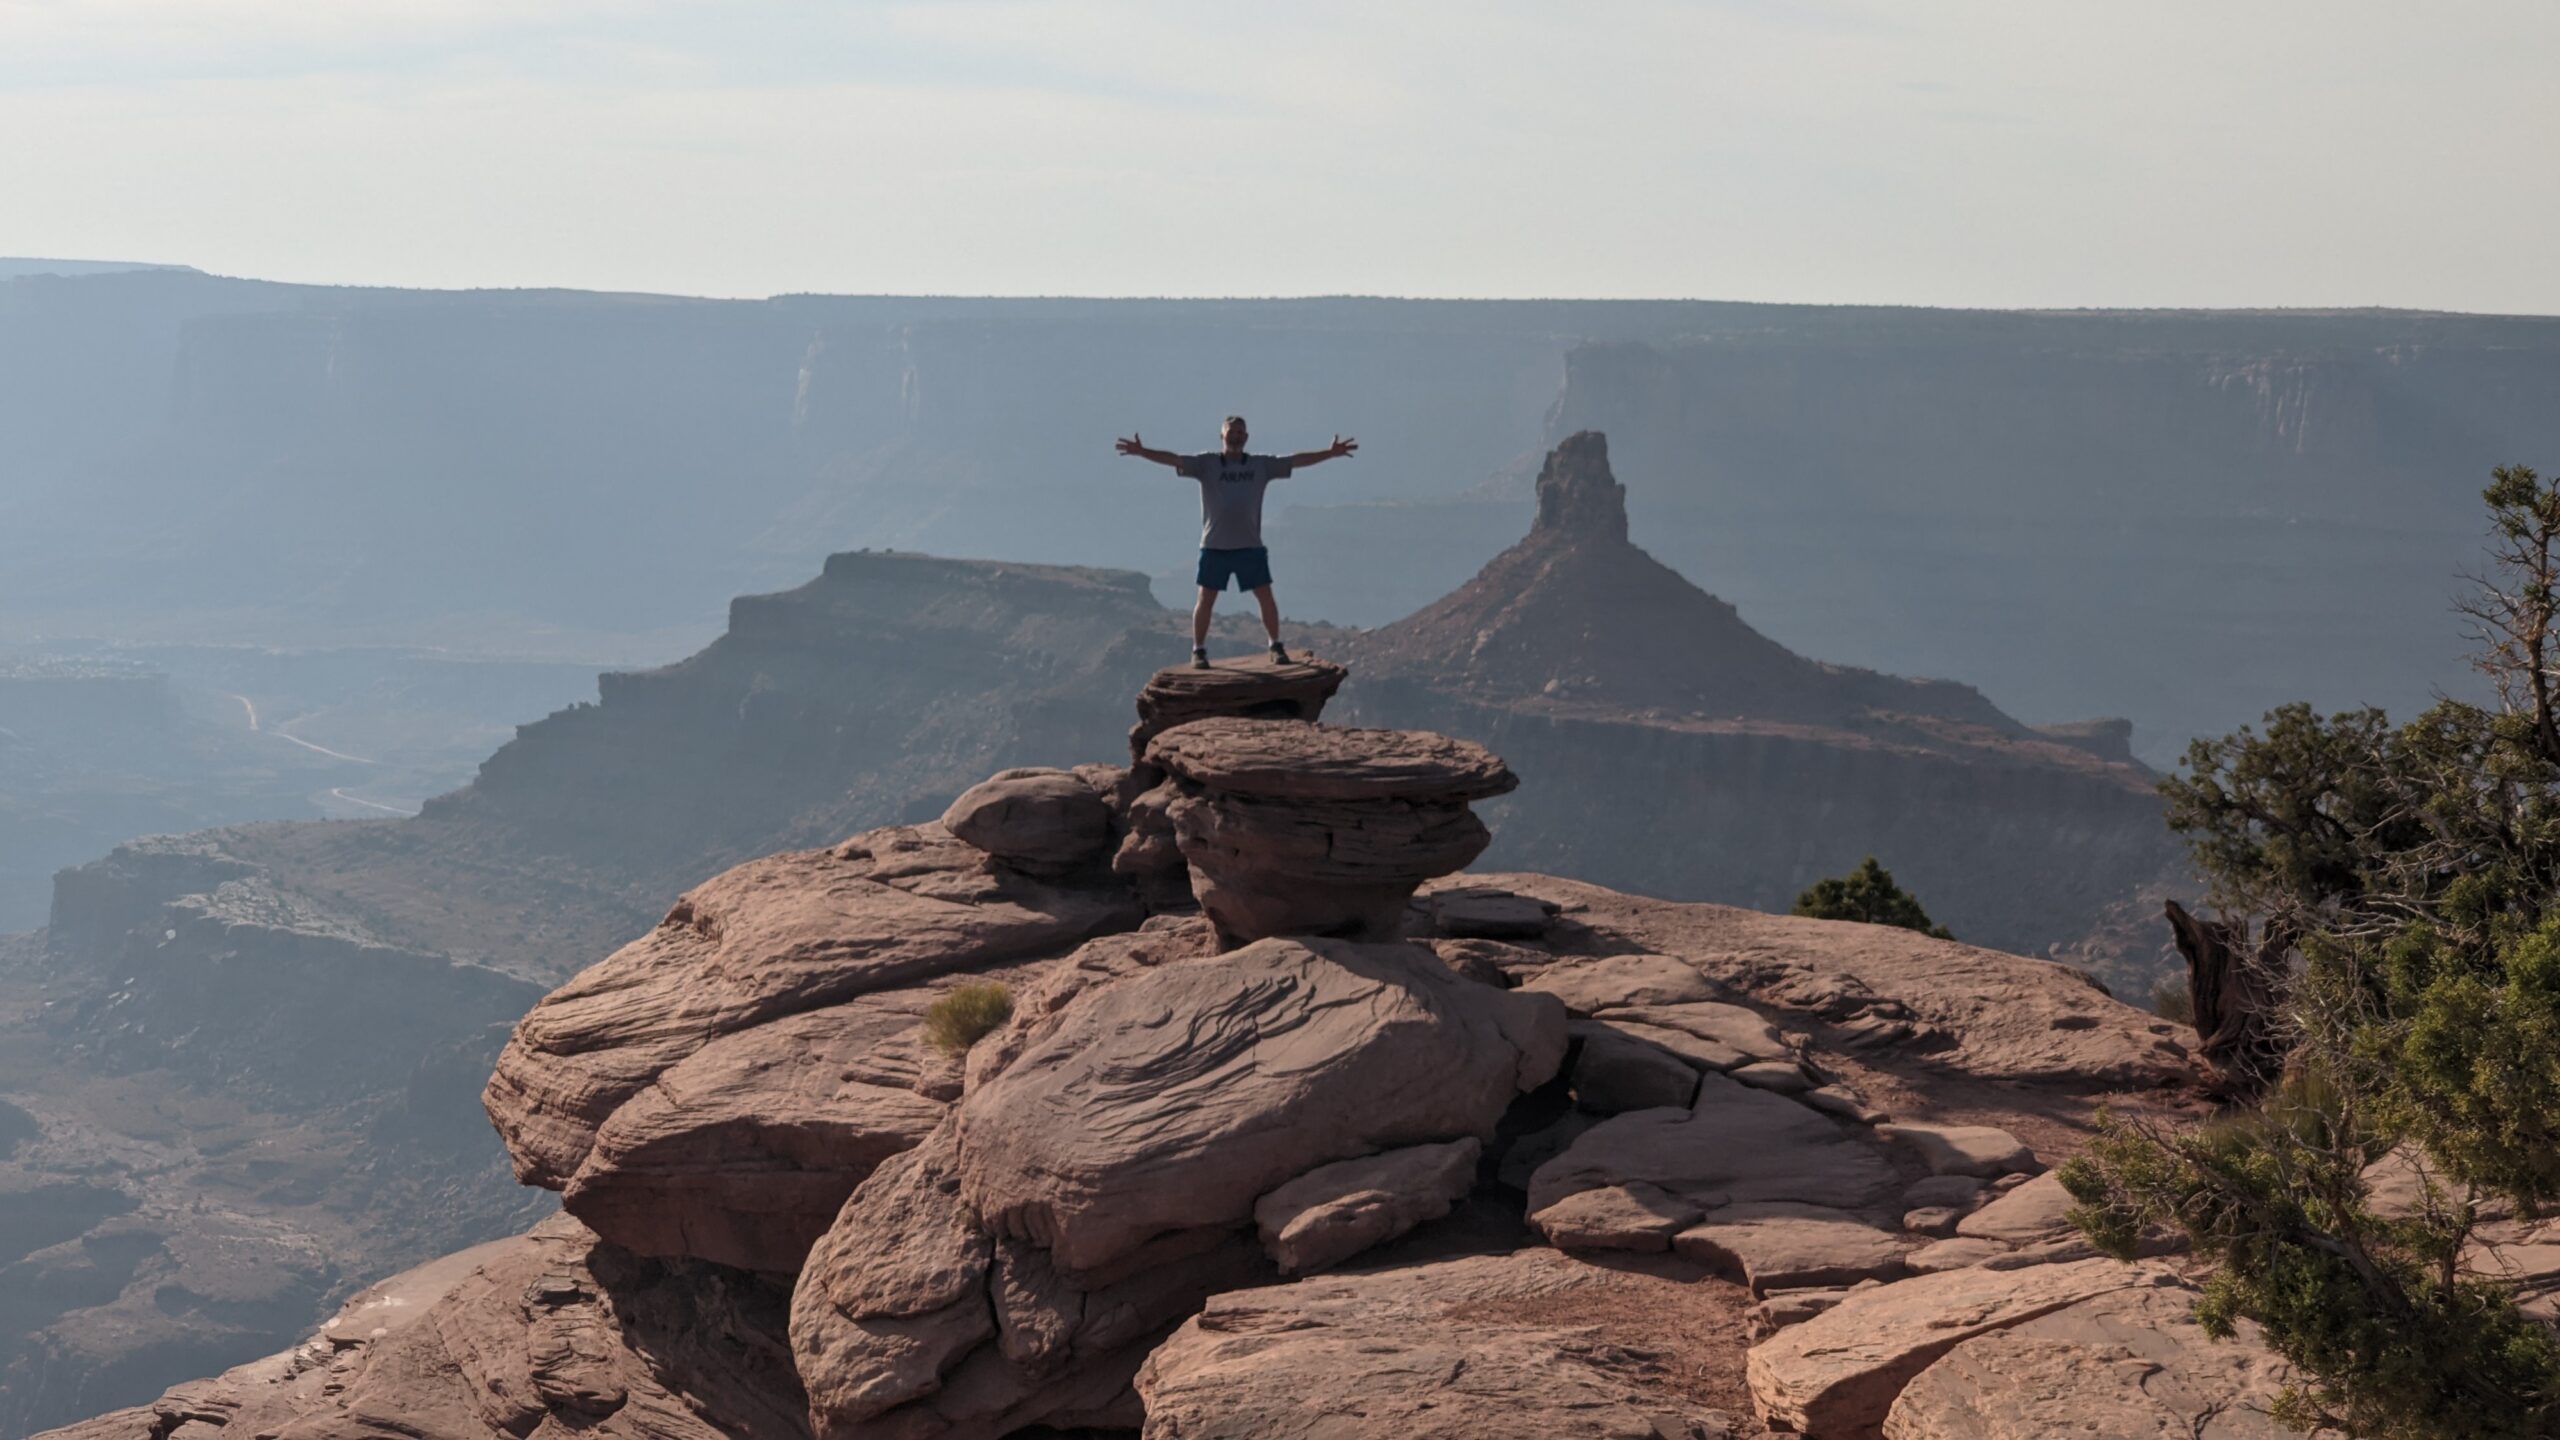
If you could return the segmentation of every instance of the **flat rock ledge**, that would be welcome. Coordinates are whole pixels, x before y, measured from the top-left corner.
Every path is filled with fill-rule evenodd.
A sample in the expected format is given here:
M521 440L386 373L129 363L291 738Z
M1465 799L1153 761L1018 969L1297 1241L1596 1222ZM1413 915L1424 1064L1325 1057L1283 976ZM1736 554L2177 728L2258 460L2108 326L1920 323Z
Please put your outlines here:
M1214 719L1170 729L1150 742L1144 762L1167 773L1173 793L1166 807L1194 894L1221 934L1235 945L1274 935L1315 934L1384 942L1402 934L1409 902L1422 882L1464 868L1490 843L1490 833L1468 808L1471 801L1505 793L1518 784L1509 767L1483 747L1430 732L1336 728L1298 722Z
M1596 1337L1587 1316L1641 1307L1644 1298L1625 1296L1619 1273L1535 1249L1337 1276L1218 1296L1151 1355L1135 1379L1146 1410L1145 1440L1336 1440L1370 1436L1415 1440L1719 1440L1742 1433L1732 1417L1634 1380L1641 1359ZM1559 1323L1557 1311L1583 1312Z
M1150 741L1168 729L1215 717L1315 721L1349 674L1344 666L1310 657L1279 664L1256 658L1215 661L1212 668L1171 667L1158 671L1140 691L1136 703L1139 720L1129 735L1132 760L1143 761Z

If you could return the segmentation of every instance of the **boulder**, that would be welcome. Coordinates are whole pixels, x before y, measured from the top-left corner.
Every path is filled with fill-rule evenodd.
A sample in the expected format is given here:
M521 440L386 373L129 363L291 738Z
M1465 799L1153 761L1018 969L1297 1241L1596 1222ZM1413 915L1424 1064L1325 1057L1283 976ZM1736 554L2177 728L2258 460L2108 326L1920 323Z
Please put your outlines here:
M1844 1086L1834 1084L1818 1086L1807 1091L1800 1097L1804 1103L1823 1112L1867 1126L1885 1123L1890 1118L1887 1114L1869 1104L1862 1096Z
M1914 1274L1928 1274L1980 1265L2011 1253L2011 1247L1996 1241L1965 1237L1956 1237L1939 1240L1909 1253L1905 1264Z
M1578 1018L1631 1007L1668 1005L1720 999L1720 992L1693 965L1670 955L1635 954L1590 958L1558 959L1522 984L1557 995Z
M1674 1237L1673 1249L1745 1284L1758 1297L1775 1290L1846 1286L1868 1279L1892 1279L1902 1274L1905 1246L1893 1236L1853 1214L1828 1207L1803 1204L1748 1204L1724 1207Z
M792 1275L854 1189L880 1162L916 1144L939 1123L947 1106L918 1090L935 1059L923 1049L919 1021L935 990L919 989L876 994L721 1037L671 1067L604 1119L589 1153L563 1189L564 1209L641 1255L696 1257L748 1269Z
M2116 1290L1962 1344L1920 1372L1896 1398L1882 1425L1883 1440L2042 1440L2059 1435L2148 1440L2171 1436L2202 1440L2278 1440L2298 1434L2273 1422L2266 1409L2292 1375L2286 1363L2265 1346L2254 1323L2243 1320L2231 1341L2214 1341L2193 1321L2194 1292L2174 1287Z
M1345 667L1309 656L1289 662L1269 665L1259 659L1223 662L1205 670L1187 666L1166 668L1155 673L1138 694L1136 705L1139 720L1129 735L1131 755L1143 767L1150 742L1167 729L1214 717L1316 721L1347 675Z
M485 1104L523 1182L557 1190L567 1188L593 1156L602 1127L674 1068L724 1037L952 974L1065 951L1091 935L1137 924L1138 907L1121 887L1068 887L984 865L982 853L935 827L877 830L834 848L769 856L726 872L691 891L655 929L550 993L519 1021L486 1089ZM828 1021L781 1044L816 1065ZM773 1058L753 1047L705 1063L710 1071L737 1064L753 1072ZM711 1120L731 1103L689 1086L684 1093L714 1108L696 1112ZM665 1130L664 1116L634 1119L633 1136L646 1140ZM859 1050L868 1031L847 1016L858 1032L836 1037ZM805 1068L796 1083L824 1083Z
M1111 871L1130 884L1152 913L1185 908L1195 903L1188 871L1175 834L1171 808L1181 797L1180 787L1150 766L1145 772L1160 778L1156 784L1131 798L1125 815L1126 830L1111 860Z
M1571 1074L1571 1087L1577 1106L1592 1114L1611 1115L1633 1110L1667 1107L1686 1109L1696 1096L1700 1072L1689 1063L1660 1048L1595 1021L1573 1021L1570 1032L1580 1043Z
M944 812L941 823L957 838L1013 867L1036 875L1067 875L1094 865L1113 849L1112 812L1103 795L1084 779L1063 769L1020 768L1005 770L961 793Z
M965 1065L965 1089L976 1089L1010 1066L1036 1036L1045 1033L1051 1020L1079 997L1105 984L1164 965L1215 955L1219 940L1205 918L1194 916L1152 916L1136 931L1100 937L1077 948L1062 960L1029 967L1032 977L1014 987L1008 1020L969 1049Z
M1827 1440L1874 1440L1903 1388L1925 1368L1959 1344L2110 1292L2165 1283L2166 1272L2103 1259L2009 1271L1969 1268L1916 1277L1852 1294L1821 1314L1777 1333L1750 1349L1746 1371L1754 1403L1771 1426Z
M2196 1084L2200 1075L2173 1023L2114 999L2077 972L2049 961L1991 951L1892 927L1774 915L1732 907L1646 899L1548 875L1472 874L1467 880L1557 903L1585 929L1623 941L1629 949L1680 957L1729 1000L1740 1000L1815 1033L1816 1043L1912 1057L1944 1073L2081 1092Z
M1042 1023L1010 1066L973 1089L955 1116L965 1198L994 1232L1040 1244L1070 1271L1111 1266L1162 1235L1245 1224L1260 1196L1315 1167L1384 1148L1490 1136L1513 1095L1546 1082L1563 1060L1565 1015L1552 1000L1464 981L1419 947L1271 939L1213 960L1165 967L1098 988Z
M1264 1249L1286 1274L1300 1274L1329 1267L1447 1213L1473 1186L1482 1143L1472 1137L1446 1143L1406 1147L1315 1168L1262 1196L1253 1212Z
M1881 1280L1864 1280L1853 1286L1812 1288L1775 1291L1745 1311L1746 1330L1754 1343L1788 1326L1802 1323L1832 1308L1851 1295L1880 1286Z
M1554 904L1493 887L1475 886L1452 886L1435 890L1425 903L1435 933L1445 937L1514 940L1539 938L1552 928L1558 910Z
M2077 1239L2081 1234L2068 1217L2074 1201L2055 1172L2036 1177L1967 1215L1956 1225L1955 1232L1963 1236L1994 1240L2017 1248Z
M1726 1073L1739 1082L1753 1087L1791 1096L1804 1095L1813 1088L1813 1083L1800 1064L1790 1060L1764 1060L1739 1066Z
M1525 1193L1536 1170L1568 1148L1578 1138L1599 1123L1598 1118L1574 1107L1545 1125L1518 1135L1503 1152L1497 1168L1497 1178L1501 1184Z
M1499 759L1479 746L1428 732L1343 729L1295 722L1212 719L1169 729L1149 743L1146 758L1176 780L1182 793L1169 809L1201 908L1237 943L1274 935L1320 934L1386 941L1401 936L1408 902L1421 881L1462 869L1491 839L1468 802L1509 791L1517 781Z
M1631 1033L1642 1034L1662 1045L1683 1046L1684 1042L1662 1038L1665 1034L1689 1037L1681 1052L1709 1068L1728 1071L1744 1065L1772 1061L1791 1061L1794 1053L1786 1038L1759 1013L1743 1006L1706 1000L1666 1004L1643 1004L1604 1008L1597 1017Z
M1617 1250L1655 1253L1669 1249L1673 1238L1701 1216L1701 1208L1694 1202L1667 1193L1659 1187L1639 1180L1578 1190L1532 1212L1529 1220L1551 1244L1568 1251Z
M1877 1137L1908 1151L1925 1163L1933 1174L1984 1177L2040 1170L2032 1149L2004 1129L1988 1126L1946 1126L1905 1123L1876 1126Z
M1476 1149L1520 1091L1544 1083L1562 1061L1565 1016L1557 1003L1465 981L1419 947L1274 940L1186 964L1131 965L1144 933L1096 943L1096 955L1061 969L1062 1001L1046 995L983 1065L973 1058L967 1093L935 1134L874 1172L811 1252L794 1297L792 1336L820 1436L999 1434L1024 1426L1135 1425L1127 1383L1147 1345L1218 1290L1268 1281L1272 1269L1248 1227L1276 1193L1274 1245L1302 1264L1418 1221L1471 1178ZM1368 1186L1335 1163L1369 1161Z
M559 1215L525 1234L433 1262L364 1290L303 1346L170 1391L158 1401L54 1433L56 1440L214 1440L221 1436L290 1436L297 1440L366 1440L389 1435L485 1440L574 1434L601 1440L789 1440L809 1434L802 1392L782 1339L787 1295L778 1282L693 1264L658 1265L604 1244L573 1218Z
M1741 1085L1720 1075L1705 1075L1691 1108L1638 1111L1611 1118L1591 1128L1531 1176L1528 1200L1533 1217L1579 1191L1644 1182L1705 1212L1731 1204L1785 1202L1853 1208L1875 1203L1899 1188L1896 1172L1876 1147L1792 1099Z
M1913 1183L1904 1190L1901 1204L1910 1209L1940 1207L1968 1210L1984 1198L1987 1186L1981 1178L1959 1175L1932 1175Z
M1060 1273L1043 1250L989 1234L961 1198L957 1147L948 1124L923 1144L886 1162L856 1193L810 1255L790 1302L790 1352L807 1389L810 1421L820 1440L1005 1434L1030 1426L1134 1428L1139 1418L1127 1385L1146 1349L1167 1328L1219 1291L1272 1278L1257 1248L1239 1234L1216 1236L1186 1252L1163 1254L1126 1277L1086 1284Z
M1504 1255L1473 1256L1219 1295L1148 1357L1135 1382L1146 1409L1146 1440L1334 1440L1338 1437L1394 1436L1401 1440L1725 1440L1731 1419L1668 1386L1663 1368L1637 1365L1606 1329L1612 1320L1660 1308L1655 1283L1535 1248Z

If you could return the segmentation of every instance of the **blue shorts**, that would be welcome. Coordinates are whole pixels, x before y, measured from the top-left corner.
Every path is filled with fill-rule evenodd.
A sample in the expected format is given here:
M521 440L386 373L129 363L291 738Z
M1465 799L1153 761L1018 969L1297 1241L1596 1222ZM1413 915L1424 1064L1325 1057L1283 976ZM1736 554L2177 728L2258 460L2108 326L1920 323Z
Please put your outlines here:
M1251 591L1270 585L1272 580L1266 546L1228 549L1202 548L1199 552L1197 583L1203 589L1225 591L1231 578L1239 591Z

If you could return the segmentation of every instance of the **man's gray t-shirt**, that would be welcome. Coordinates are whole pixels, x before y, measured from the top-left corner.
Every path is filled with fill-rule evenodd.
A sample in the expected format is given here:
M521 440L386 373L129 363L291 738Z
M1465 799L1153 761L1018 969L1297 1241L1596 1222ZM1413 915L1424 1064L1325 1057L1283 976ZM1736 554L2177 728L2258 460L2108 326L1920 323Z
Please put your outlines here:
M1256 548L1263 545L1260 529L1264 491L1270 481L1289 476L1292 466L1283 457L1249 454L1232 458L1219 451L1183 457L1177 472L1196 480L1200 484L1203 520L1202 549Z

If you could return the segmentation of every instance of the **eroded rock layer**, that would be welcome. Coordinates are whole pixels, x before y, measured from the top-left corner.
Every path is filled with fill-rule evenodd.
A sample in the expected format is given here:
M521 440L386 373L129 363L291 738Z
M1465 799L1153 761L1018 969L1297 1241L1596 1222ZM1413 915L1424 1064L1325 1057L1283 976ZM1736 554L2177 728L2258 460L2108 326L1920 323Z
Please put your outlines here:
M756 860L696 888L654 930L549 995L520 1022L490 1081L485 1102L524 1182L564 1191L570 1210L641 1253L685 1255L788 1273L869 1167L929 1131L957 1083L915 1033L938 979L1062 954L1087 936L1136 924L1137 903L1116 886L1060 887L1006 868L936 826L876 831L836 847Z
M2077 1143L2099 1104L2173 1109L2197 1092L2176 1031L2058 966L1899 930L1650 900L1532 874L1435 879L1466 862L1484 833L1467 808L1515 783L1499 758L1443 736L1225 715L1162 728L1133 767L1002 772L929 824L751 862L693 889L656 929L553 992L519 1026L488 1087L488 1107L525 1180L562 1191L569 1216L385 1289L309 1346L82 1428L79 1439L621 1436L953 1440L1099 1430L1178 1440L1351 1436L1746 1440L1758 1424L1830 1440L2021 1436L2087 1414L2132 1434L2202 1434L2283 1374L2255 1341L2200 1347L2175 1267L2097 1259L2071 1228L2050 1164ZM1130 855L1150 795L1198 894L1196 912L1103 857ZM996 983L1007 1003L969 1032L938 1005L961 985Z
M1214 719L1167 730L1148 745L1147 763L1168 773L1175 794L1165 805L1198 902L1225 935L1239 941L1274 935L1327 934L1386 941L1401 933L1408 901L1422 881L1463 869L1491 839L1468 802L1507 792L1518 783L1499 759L1479 746L1426 732L1346 729L1281 721Z
M1565 1047L1561 1006L1462 980L1420 948L1268 940L1233 953L1130 971L1024 1023L983 1067L945 1127L865 1182L811 1255L794 1300L793 1334L820 1435L860 1436L883 1424L902 1435L1000 1434L1010 1425L1103 1422L1150 1344L1217 1291L1275 1276L1253 1229L1259 1200L1316 1171L1397 1147L1490 1139L1513 1098L1551 1076Z

